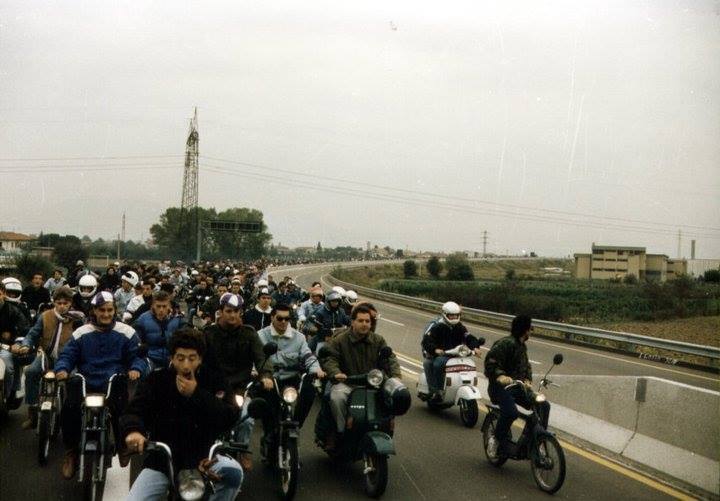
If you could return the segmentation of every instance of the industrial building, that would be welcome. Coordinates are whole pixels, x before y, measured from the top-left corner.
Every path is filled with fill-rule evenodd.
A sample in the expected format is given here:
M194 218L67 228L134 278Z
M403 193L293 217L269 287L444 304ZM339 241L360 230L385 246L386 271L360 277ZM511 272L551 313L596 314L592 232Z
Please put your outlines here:
M671 280L681 275L699 276L709 269L718 269L720 265L720 260L714 259L671 259L665 254L648 254L645 247L630 247L597 245L593 243L591 254L578 253L574 254L575 262L575 277L589 279L621 279L629 275L633 275L641 280L650 280L663 282L669 279Z

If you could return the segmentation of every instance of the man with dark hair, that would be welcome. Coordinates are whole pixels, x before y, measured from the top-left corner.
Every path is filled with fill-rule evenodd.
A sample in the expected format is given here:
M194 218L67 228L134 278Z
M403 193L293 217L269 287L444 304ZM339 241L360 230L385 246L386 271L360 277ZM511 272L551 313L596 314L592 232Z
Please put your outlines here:
M37 312L41 304L47 304L51 302L51 298L50 293L43 285L44 282L42 273L37 272L33 274L30 284L25 287L22 294L23 301L27 304L28 308Z
M47 358L48 364L47 369L52 369L53 365L59 354L70 339L74 330L82 326L85 318L83 312L71 311L73 292L69 287L64 286L55 290L53 297L53 309L47 310L38 316L36 322L21 343L12 346L12 353L19 355L26 355L32 348L41 347ZM25 399L28 406L28 419L21 424L24 429L34 429L37 423L40 380L42 376L42 356L38 355L25 370Z
M330 381L335 381L330 393L330 408L335 422L337 435L333 433L328 434L325 444L326 449L333 450L339 438L345 430L347 414L347 401L353 388L343 382L350 376L366 373L373 369L378 368L379 353L382 348L387 345L385 339L377 333L371 331L371 324L372 312L366 305L358 305L352 312L352 322L350 328L340 333L328 341L326 345L328 354L325 358L321 360L322 366ZM386 371L388 377L401 378L400 366L394 354L387 360Z
M527 394L524 389L517 386L505 389L515 381L522 381L527 387L531 387L532 377L532 372L527 353L527 342L533 329L531 317L524 315L518 315L513 320L511 326L511 334L496 341L487 354L485 360L485 375L488 380L488 393L492 402L500 406L501 416L498 421L495 432L488 445L488 454L494 456L498 454L505 457L510 456L514 452L510 434L511 425L518 416L516 404L528 409L532 409L533 403L528 401ZM548 422L550 407L549 402L544 402L540 407L539 416L546 428Z
M238 463L228 456L220 454L211 460L207 458L208 451L216 439L231 428L238 418L239 410L232 400L224 379L220 374L203 364L206 348L204 336L193 328L182 328L173 335L168 344L171 359L170 366L154 372L140 384L137 391L120 420L120 427L127 453L142 453L148 436L169 446L172 452L173 470L177 472L186 469L199 469L214 482L215 488L209 499L214 500L234 500L240 489L243 478L243 471ZM161 452L153 451L146 455L142 470L130 489L127 500L161 499L165 496L169 483L166 458Z
M66 280L63 276L63 271L57 267L53 272L53 276L51 277L45 282L44 287L48 290L50 294L53 294L56 289L66 284Z
M185 325L184 318L173 313L171 302L171 296L165 291L161 290L153 293L150 309L139 316L133 325L140 340L142 351L147 353L149 362L148 373L160 367L166 367L170 360L170 353L168 347L168 343L176 331Z
M253 307L245 312L243 316L243 323L246 325L250 325L258 331L270 325L272 308L271 305L272 298L268 288L264 287L258 290L257 302Z
M224 294L228 292L228 283L227 279L220 279L217 285L215 294L208 299L208 300L201 304L200 309L202 317L206 322L211 323L216 322L216 313L218 312L220 305L220 299Z
M149 310L152 302L152 295L154 288L154 282L152 278L148 276L146 276L141 283L142 289L141 295L133 297L128 304L123 315L123 321L132 322L145 312Z

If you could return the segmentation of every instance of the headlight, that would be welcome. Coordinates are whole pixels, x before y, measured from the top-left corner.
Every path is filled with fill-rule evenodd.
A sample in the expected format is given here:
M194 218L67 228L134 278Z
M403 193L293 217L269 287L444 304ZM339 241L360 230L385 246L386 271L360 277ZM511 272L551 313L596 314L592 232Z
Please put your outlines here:
M181 498L186 501L194 501L202 499L205 491L205 484L203 478L198 470L181 470L178 476L178 490Z
M463 345L459 348L458 353L461 357L468 357L471 353L471 351L468 347Z
M367 376L367 380L368 384L376 388L380 387L384 379L383 372L378 369L372 369Z
M45 373L43 377L48 380L54 380L55 378L56 377L54 372L53 371L49 371Z
M235 400L238 407L242 408L244 404L244 397L241 395L235 395Z
M537 394L535 397L535 402L537 403L541 403L546 401L546 396L543 394Z
M286 403L291 404L292 404L297 400L298 394L297 390L293 387L291 386L287 386L283 391L283 399Z
M104 395L87 395L85 399L85 407L98 408L104 406Z

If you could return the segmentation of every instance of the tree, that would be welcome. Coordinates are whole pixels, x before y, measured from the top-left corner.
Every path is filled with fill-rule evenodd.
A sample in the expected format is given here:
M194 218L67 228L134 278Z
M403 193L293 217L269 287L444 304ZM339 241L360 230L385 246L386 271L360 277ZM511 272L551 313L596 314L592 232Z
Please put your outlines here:
M53 266L51 262L44 257L23 252L15 258L15 265L19 275L29 281L35 273L42 273L44 278L48 278L52 274Z
M395 256L396 258L400 258L404 257L404 251L401 249L397 249L395 252Z
M188 259L194 258L197 244L197 236L196 221L218 218L215 209L208 209L200 207L190 210L185 210L175 207L170 207L161 215L159 221L150 228L151 235L165 257L181 257ZM202 240L203 254L212 246L212 239L208 232L203 232Z
M632 273L628 273L623 279L624 284L633 285L638 283L638 280L636 276Z
M323 249L322 248L321 243L322 242L318 241L316 248L317 253L321 253Z
M417 277L417 265L414 260L406 260L403 264L403 269L404 277L406 278Z
M56 243L54 247L54 256L56 263L70 270L73 268L78 260L87 260L88 254L88 250L82 245L77 237L73 239L65 237L66 238Z
M231 208L219 213L216 219L228 221L246 221L259 222L261 226L261 233L253 233L217 232L211 236L215 245L214 253L217 257L238 258L246 260L257 259L265 255L269 244L273 236L267 232L267 227L263 221L263 214L260 210L245 208Z
M429 275L435 279L439 278L441 272L443 268L442 264L436 256L432 256L426 264L426 269Z
M506 269L505 278L506 280L511 281L515 279L516 277L516 273L514 269L508 269L507 271Z
M474 280L474 274L466 256L462 253L454 253L447 257L445 265L447 270L447 279L452 280L469 281Z

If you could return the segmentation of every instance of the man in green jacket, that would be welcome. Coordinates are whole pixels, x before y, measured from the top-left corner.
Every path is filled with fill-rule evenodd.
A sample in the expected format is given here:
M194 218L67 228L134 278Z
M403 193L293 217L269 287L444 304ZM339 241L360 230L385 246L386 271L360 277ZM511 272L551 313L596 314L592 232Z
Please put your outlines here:
M321 362L323 369L331 380L338 381L332 387L330 394L330 407L336 424L338 436L344 433L347 415L347 400L353 388L344 383L347 377L366 373L378 367L379 352L382 347L387 346L384 338L378 334L371 331L372 321L372 312L366 305L358 305L352 312L352 321L350 329L342 332L327 343L328 354ZM388 360L385 368L387 377L401 378L401 370L394 353ZM328 448L333 448L328 444Z
M532 371L527 353L527 342L533 329L531 318L525 315L518 315L513 320L511 326L511 334L496 341L487 354L485 360L485 375L488 379L488 393L492 402L500 407L501 416L498 420L494 436L491 437L487 450L490 455L512 456L514 445L510 439L510 427L519 414L516 408L516 404L528 409L533 408L533 403L529 401L527 392L522 387L516 386L506 387L516 381L522 381L525 386L530 388L532 380ZM538 414L544 427L547 428L550 409L548 401L538 405Z

